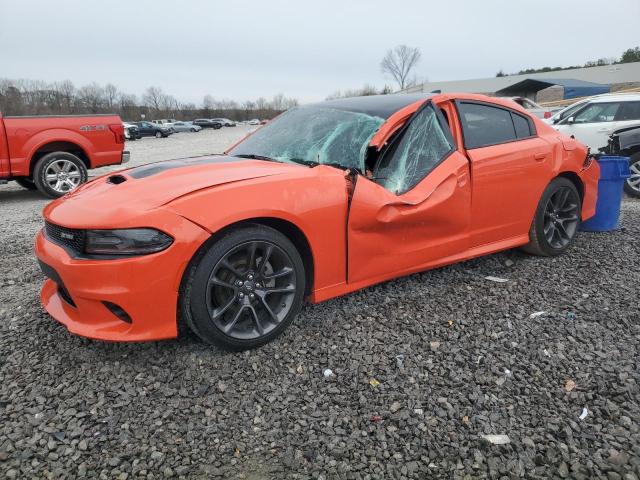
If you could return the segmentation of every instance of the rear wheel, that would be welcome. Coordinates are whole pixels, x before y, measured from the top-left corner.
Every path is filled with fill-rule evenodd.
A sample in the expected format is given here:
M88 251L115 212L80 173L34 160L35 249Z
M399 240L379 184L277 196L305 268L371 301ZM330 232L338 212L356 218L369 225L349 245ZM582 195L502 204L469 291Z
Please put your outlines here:
M630 158L630 170L631 176L627 178L624 184L624 191L629 195L640 199L640 152L633 154Z
M156 131L155 136L156 138L160 138L164 136L163 135L160 131Z
M38 188L37 187L32 179L25 177L21 178L17 178L15 179L16 183L17 183L24 188L30 190L35 190Z
M288 238L276 230L262 225L253 225L229 232L218 240L194 262L187 273L180 299L182 316L190 327L202 340L228 349L241 350L260 346L272 340L282 333L298 314L303 300L305 288L305 276L304 267L300 254Z
M75 189L81 184L86 182L88 178L87 168L81 159L71 153L65 152L52 152L39 159L34 168L34 182L38 190L49 197L56 198L61 196Z
M543 193L529 232L530 242L523 249L529 253L545 256L555 256L564 252L572 243L578 231L581 220L581 201L580 196L574 184L566 178L558 177L549 184Z

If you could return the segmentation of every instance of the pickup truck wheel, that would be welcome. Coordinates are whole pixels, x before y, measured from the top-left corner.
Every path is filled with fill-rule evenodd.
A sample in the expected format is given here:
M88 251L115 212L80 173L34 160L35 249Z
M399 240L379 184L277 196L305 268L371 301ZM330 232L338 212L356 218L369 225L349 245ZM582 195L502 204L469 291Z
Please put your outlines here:
M639 152L631 155L629 164L631 176L625 181L624 186L624 191L629 195L640 199L640 152Z
M24 188L30 190L35 190L38 188L37 187L32 179L24 177L25 178L19 178L15 179L16 183L17 183Z
M38 190L49 197L56 198L68 193L87 181L88 177L87 168L80 158L67 152L52 152L42 157L35 165L33 179Z

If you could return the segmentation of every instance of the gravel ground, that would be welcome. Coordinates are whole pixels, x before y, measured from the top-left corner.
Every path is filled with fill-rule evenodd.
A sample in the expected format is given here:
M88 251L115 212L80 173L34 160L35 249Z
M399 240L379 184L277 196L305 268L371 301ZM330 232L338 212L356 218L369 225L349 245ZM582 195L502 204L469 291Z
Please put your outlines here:
M597 478L633 480L640 477L639 382L640 334L638 305L640 202L626 200L623 205L623 228L613 233L582 233L569 253L559 258L538 258L510 251L382 284L345 297L304 308L299 318L279 340L258 350L241 353L221 352L188 336L172 341L141 344L111 344L74 337L42 311L37 296L43 279L32 253L32 239L41 224L40 211L47 201L14 185L0 186L0 250L3 266L0 276L0 477L9 478L309 478ZM242 127L131 142L134 163L220 151L247 130ZM481 438L484 434L508 435L509 443L497 446ZM486 279L489 275L509 280L501 284Z

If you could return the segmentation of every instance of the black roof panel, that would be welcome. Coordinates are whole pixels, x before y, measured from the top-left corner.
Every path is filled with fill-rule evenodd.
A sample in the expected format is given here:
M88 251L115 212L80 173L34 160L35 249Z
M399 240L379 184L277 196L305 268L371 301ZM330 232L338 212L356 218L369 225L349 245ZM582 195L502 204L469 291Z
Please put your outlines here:
M376 116L385 119L389 118L392 114L413 103L420 100L425 100L433 95L421 93L422 94L400 94L378 95L355 97L343 98L310 104L306 106L317 107L332 108L366 114L372 116Z

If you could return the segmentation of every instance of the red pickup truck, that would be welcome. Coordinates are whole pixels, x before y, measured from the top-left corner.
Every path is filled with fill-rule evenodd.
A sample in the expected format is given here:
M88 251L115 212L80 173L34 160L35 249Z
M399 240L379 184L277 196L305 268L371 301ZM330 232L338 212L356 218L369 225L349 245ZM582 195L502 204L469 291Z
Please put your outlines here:
M10 179L29 189L37 189L49 197L60 197L88 180L88 169L123 163L129 161L129 152L124 150L124 128L119 115L38 116L4 117L0 113L0 183L5 183Z

